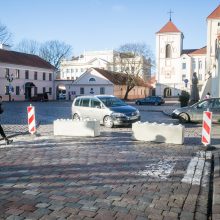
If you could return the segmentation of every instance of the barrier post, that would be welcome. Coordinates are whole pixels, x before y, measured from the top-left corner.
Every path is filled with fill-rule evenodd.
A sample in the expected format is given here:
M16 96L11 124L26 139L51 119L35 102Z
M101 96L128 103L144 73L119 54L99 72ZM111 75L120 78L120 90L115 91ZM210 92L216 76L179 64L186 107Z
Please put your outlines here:
M202 143L206 146L210 145L211 141L211 135L212 119L212 112L208 111L204 111L203 114L203 119L202 134Z
M30 104L31 105L27 107L28 117L28 125L29 133L34 134L36 131L35 115L35 107Z

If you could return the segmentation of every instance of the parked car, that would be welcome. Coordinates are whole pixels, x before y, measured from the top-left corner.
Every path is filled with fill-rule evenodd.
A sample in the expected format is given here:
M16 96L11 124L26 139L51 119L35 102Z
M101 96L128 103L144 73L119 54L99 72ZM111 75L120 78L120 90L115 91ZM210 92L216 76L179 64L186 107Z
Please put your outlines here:
M191 106L184 107L175 109L172 113L172 118L178 118L180 122L188 122L193 121L198 122L203 120L203 112L208 110L212 112L213 113L212 117L213 121L219 121L220 119L220 98L209 98L211 99L206 99L198 102L194 104Z
M138 105L160 105L165 103L164 99L162 98L164 97L158 96L151 96L141 99L136 100L135 103Z
M81 119L86 118L95 119L101 122L99 123L101 124L105 124L103 125L110 128L116 125L128 125L132 123L140 120L140 114L138 110L136 108L126 104L126 103L114 96L108 95L99 95L95 96L81 96L74 99L72 106L72 115L73 119Z
M30 101L48 101L48 93L50 92L46 92L44 93L40 93L32 97L31 97Z

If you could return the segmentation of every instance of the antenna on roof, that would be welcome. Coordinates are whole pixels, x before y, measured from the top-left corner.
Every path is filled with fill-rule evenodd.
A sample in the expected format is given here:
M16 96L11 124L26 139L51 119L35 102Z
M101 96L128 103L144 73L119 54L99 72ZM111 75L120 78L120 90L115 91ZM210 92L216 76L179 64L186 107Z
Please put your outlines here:
M173 20L172 19L172 13L173 13L175 12L171 11L171 8L169 12L168 12L170 15L169 21Z

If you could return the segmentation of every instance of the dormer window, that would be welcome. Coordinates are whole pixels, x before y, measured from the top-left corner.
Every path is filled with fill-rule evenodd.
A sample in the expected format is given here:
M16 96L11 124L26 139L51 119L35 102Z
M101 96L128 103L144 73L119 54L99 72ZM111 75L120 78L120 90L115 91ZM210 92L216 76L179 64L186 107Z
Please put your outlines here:
M168 44L166 46L165 54L166 52L165 56L166 54L166 58L171 58L171 46L172 45Z
M96 81L95 78L91 77L89 80L89 82L95 82Z

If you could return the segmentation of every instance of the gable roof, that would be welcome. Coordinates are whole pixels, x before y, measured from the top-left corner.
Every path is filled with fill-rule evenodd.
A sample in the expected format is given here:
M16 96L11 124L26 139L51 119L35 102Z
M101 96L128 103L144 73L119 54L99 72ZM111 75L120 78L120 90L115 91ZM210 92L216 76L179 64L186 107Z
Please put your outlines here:
M93 69L100 73L102 75L110 81L115 85L126 85L127 79L128 79L127 74L123 73L115 72L102 69L96 68L91 68ZM139 77L134 77L136 85L139 86L149 87L149 85L148 84L144 82L144 80Z
M55 67L43 59L36 55L29 54L13 51L6 50L0 49L0 62L4 63L20 65L35 67L49 69L55 69Z
M220 5L206 18L209 19L220 19Z
M182 49L181 55L186 54L190 54L199 49L184 49L183 51Z
M168 21L157 33L162 33L173 32L177 32L181 33L181 32L175 25L172 21Z

